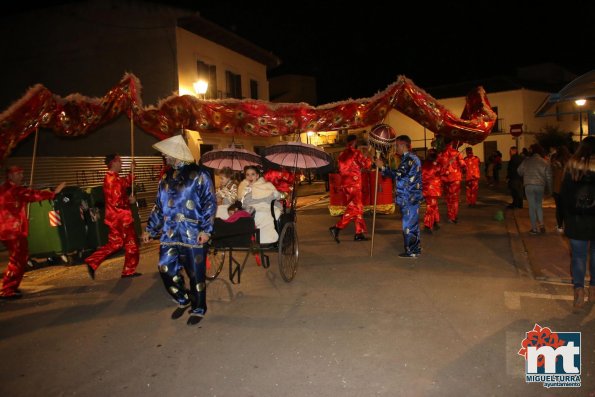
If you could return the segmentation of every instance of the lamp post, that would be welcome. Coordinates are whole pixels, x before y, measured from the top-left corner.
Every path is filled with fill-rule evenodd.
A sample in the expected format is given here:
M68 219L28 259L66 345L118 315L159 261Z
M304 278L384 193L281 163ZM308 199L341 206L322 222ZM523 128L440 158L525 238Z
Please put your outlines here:
M201 79L193 83L193 85L194 89L197 94L202 96L202 99L206 99L205 96L208 89L208 81L204 80Z
M574 101L576 102L575 103L579 108L579 142L582 141L583 137L583 133L582 116L582 108L586 103L586 99L578 99Z

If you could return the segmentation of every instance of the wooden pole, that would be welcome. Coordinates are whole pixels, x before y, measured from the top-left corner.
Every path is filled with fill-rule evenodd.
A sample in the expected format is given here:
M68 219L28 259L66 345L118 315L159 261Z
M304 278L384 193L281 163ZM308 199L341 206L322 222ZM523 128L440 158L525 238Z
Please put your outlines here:
M378 189L379 171L378 167L376 167L375 178L374 200L373 210L373 214L372 235L371 240L370 257L374 256L373 255L374 243L375 227L376 217L377 197Z
M38 141L38 127L36 127L35 134L33 152L31 167L29 186L30 190L31 189L33 188L34 172L35 168L36 156ZM30 203L28 203L27 208L27 219L29 219L29 215Z
M134 169L133 165L134 161L134 146L135 148L134 141L134 124L132 107L131 106L130 113L130 128L131 150L131 173L132 177L131 186L131 192L133 196L134 194L134 185L135 187L134 178Z

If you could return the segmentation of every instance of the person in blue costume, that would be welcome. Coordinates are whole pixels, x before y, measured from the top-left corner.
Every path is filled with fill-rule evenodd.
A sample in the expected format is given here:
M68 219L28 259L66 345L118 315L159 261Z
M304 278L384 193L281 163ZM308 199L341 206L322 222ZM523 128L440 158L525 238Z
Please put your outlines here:
M204 169L195 164L194 159L182 136L178 135L164 140L152 146L157 150L164 154L170 167L163 176L159 184L156 201L148 220L146 230L143 234L143 241L147 242L161 233L158 269L166 289L179 306L171 315L172 319L180 318L190 306L187 324L192 325L198 324L207 312L205 274L206 266L207 244L212 233L217 204L214 188L209 173ZM189 288L186 287L182 269L184 269L189 280Z
M395 202L400 208L402 215L402 225L405 251L398 256L402 258L417 258L421 253L421 246L419 222L419 211L420 203L423 199L421 165L419 158L411 152L411 138L406 135L402 135L396 138L396 152L401 158L400 164L396 170L384 166L383 159L377 159L376 164L382 172L383 176L393 178L395 181L396 191Z

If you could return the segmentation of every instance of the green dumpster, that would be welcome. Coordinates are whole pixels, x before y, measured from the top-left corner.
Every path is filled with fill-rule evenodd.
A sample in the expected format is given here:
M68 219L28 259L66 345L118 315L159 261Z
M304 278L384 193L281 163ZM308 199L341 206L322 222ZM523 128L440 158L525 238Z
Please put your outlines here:
M90 198L90 205L89 212L90 216L88 222L88 234L87 238L88 242L88 247L92 249L105 245L108 241L109 229L104 223L105 217L105 202L103 190L103 186L88 187L86 190ZM138 211L138 207L135 203L131 205L131 211L133 216L135 229L137 235L137 239L140 239L141 233L141 223Z
M73 186L67 186L56 197L54 201L54 209L60 214L61 224L58 229L62 243L62 251L69 254L77 253L81 256L87 245L87 225L85 221L85 211L88 206L89 197L81 188Z
M34 258L48 258L62 253L62 242L60 236L59 227L60 219L59 214L54 211L54 205L53 201L47 200L39 202L34 202L29 204L29 233L28 237L29 255Z
M89 196L89 216L87 220L88 231L87 238L87 247L93 250L106 244L108 241L109 228L104 224L105 214L105 204L103 190L103 186L95 186L85 189Z

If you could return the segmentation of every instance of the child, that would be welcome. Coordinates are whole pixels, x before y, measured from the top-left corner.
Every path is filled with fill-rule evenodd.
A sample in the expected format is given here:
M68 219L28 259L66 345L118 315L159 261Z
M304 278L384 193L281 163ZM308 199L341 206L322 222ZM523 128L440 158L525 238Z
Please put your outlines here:
M252 215L248 212L242 208L242 204L241 201L235 201L234 203L230 205L227 209L228 213L228 218L224 221L230 223L237 221L238 219L243 218L251 217Z
M216 214L216 217L226 220L228 217L228 207L237 200L237 189L238 187L235 172L229 167L225 167L218 172L220 180L220 184L216 191L217 202L218 206Z

